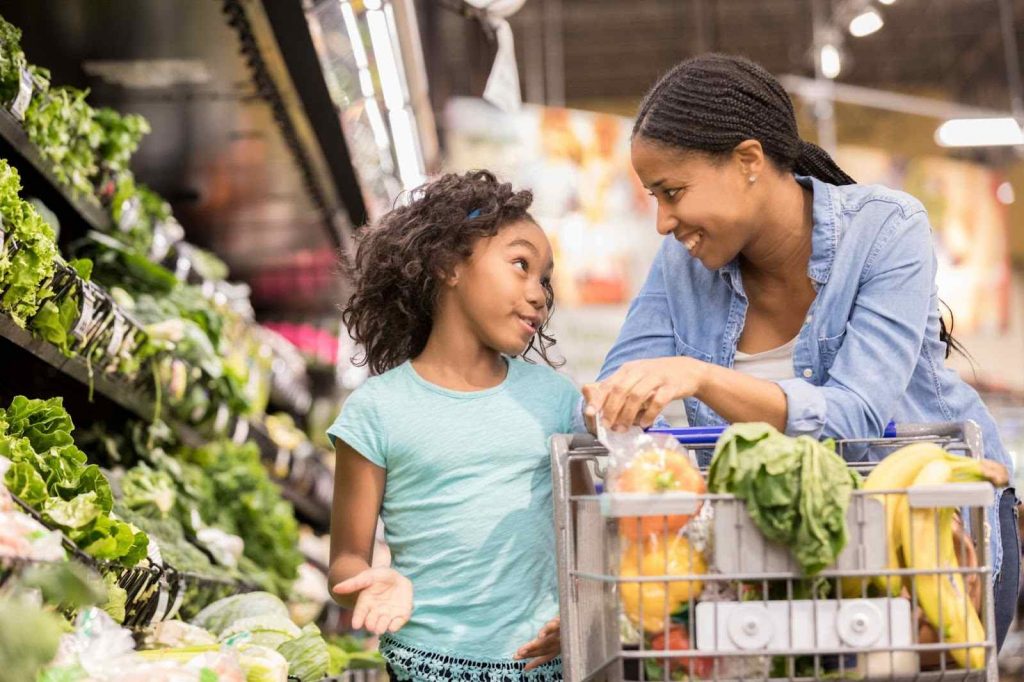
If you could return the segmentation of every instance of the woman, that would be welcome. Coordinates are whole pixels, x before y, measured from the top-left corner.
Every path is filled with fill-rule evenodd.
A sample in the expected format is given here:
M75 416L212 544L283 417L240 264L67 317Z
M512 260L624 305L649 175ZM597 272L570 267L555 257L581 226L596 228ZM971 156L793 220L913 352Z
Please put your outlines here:
M919 200L880 186L857 185L822 149L799 139L792 103L778 81L761 67L743 58L707 54L683 62L662 78L645 97L634 125L631 151L633 167L658 204L657 231L666 238L606 360L598 382L584 388L588 418L599 414L608 427L650 426L670 401L683 398L691 426L762 420L793 436L862 438L881 437L888 423L974 421L982 426L986 456L1012 467L993 420L975 391L943 364L955 344L941 319L935 281L936 263L928 218ZM996 569L997 634L1000 645L1016 605L1020 550L1016 533L1014 492L1006 489L999 500L1000 525L993 512L993 562Z

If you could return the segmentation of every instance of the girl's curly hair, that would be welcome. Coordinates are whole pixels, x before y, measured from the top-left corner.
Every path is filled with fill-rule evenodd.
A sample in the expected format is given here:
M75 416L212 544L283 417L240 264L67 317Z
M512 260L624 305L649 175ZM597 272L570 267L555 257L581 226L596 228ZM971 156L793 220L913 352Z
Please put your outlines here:
M364 347L364 355L353 360L378 375L421 354L431 332L442 277L471 256L478 239L495 236L505 225L522 220L534 221L528 212L533 197L530 191L514 191L511 184L499 182L489 171L479 170L463 174L448 174L413 191L411 202L390 211L361 235L352 274L354 292L343 311L342 318L352 338ZM552 364L546 353L555 340L546 332L546 322L531 341L523 356L535 350L548 365ZM553 290L547 285L548 311L553 309Z

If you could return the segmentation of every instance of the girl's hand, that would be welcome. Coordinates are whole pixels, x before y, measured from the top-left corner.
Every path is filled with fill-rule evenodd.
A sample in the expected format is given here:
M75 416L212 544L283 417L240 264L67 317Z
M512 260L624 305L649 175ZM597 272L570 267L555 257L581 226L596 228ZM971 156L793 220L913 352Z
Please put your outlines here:
M535 639L518 650L515 657L517 660L526 659L532 659L524 669L528 671L550 662L560 655L560 618L556 617L543 626Z
M413 587L411 581L391 568L370 568L334 586L333 591L338 594L359 593L354 608L352 623L354 629L364 628L373 634L380 635L389 632L397 632L410 618L413 605Z
M649 427L671 400L694 396L702 388L707 364L689 357L669 357L628 362L605 381L584 386L582 391L587 403L584 414L588 421L600 413L605 426L616 430L623 430L634 425Z

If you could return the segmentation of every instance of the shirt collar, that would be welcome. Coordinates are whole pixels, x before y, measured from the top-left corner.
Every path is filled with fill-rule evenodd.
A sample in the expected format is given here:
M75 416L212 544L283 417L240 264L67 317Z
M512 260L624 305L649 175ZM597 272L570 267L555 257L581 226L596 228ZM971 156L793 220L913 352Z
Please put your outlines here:
M811 189L813 195L812 206L812 251L808 266L808 276L819 285L823 285L828 281L834 260L837 244L837 237L833 207L832 186L811 176L794 175L796 181L805 188ZM719 270L719 273L733 289L743 292L738 259L735 259Z

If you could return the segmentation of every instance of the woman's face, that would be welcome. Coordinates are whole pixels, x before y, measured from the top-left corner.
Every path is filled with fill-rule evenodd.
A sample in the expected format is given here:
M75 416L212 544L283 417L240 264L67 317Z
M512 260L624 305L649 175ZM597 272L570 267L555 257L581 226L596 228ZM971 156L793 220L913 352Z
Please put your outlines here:
M735 153L719 159L700 153L674 149L637 135L631 145L632 164L642 183L657 200L657 231L664 236L673 236L687 248L691 256L698 259L707 269L718 269L732 261L748 243L755 231L759 211L753 184L748 177L759 174L764 165L763 156L750 157Z

